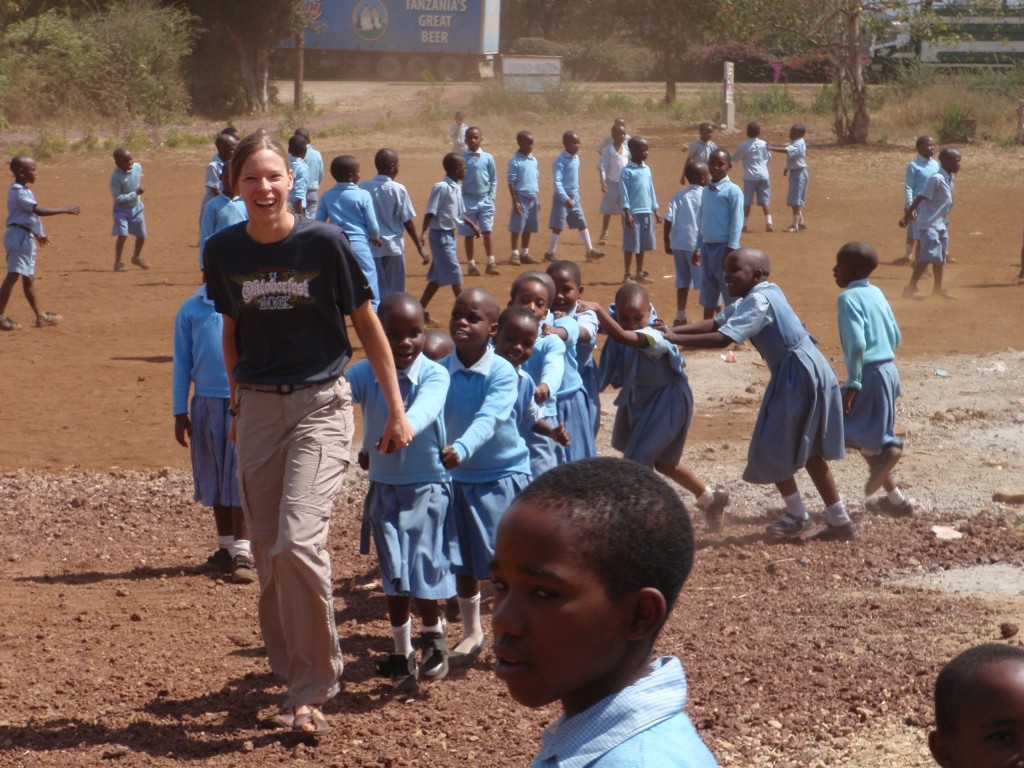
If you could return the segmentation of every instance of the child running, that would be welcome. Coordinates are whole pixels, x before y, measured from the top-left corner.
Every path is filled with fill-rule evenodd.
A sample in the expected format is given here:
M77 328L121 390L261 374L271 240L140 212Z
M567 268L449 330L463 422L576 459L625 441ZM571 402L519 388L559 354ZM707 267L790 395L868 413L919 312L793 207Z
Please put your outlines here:
M197 569L201 572L230 574L232 582L240 584L255 583L257 576L238 488L235 443L230 437L233 428L229 384L222 346L223 319L208 296L205 282L178 310L174 324L172 387L172 404L175 438L181 446L190 448L195 500L212 509L217 533L217 550ZM190 389L193 393L190 409L188 400Z
M354 402L363 406L363 450L369 457L369 487L364 506L360 554L368 554L371 531L380 566L394 646L387 663L394 690L405 692L416 691L418 679L439 680L448 674L448 647L437 600L451 596L456 590L449 563L458 560L454 522L450 512L452 493L449 473L441 463L441 451L446 445L443 411L450 381L447 368L422 356L425 337L423 310L413 295L392 292L380 302L378 314L394 358L407 418L416 433L410 445L387 455L375 451L389 413L381 388L368 361L360 361L346 371ZM421 660L417 665L412 643L410 609L414 601L423 626L420 638Z
M615 401L617 408L611 439L612 446L623 453L624 458L654 469L670 478L694 495L698 506L704 513L708 529L713 532L721 531L725 523L725 510L730 500L730 493L723 485L706 485L681 459L694 408L692 393L684 370L685 362L675 345L667 342L661 333L650 326L650 297L643 287L636 284L626 284L617 291L615 298L615 318L598 302L581 302L584 308L596 313L602 329L609 335L601 357L599 385L602 390L609 385L621 390Z
M129 235L134 237L134 248L131 263L143 269L149 269L150 265L141 256L147 233L143 210L144 206L141 197L144 192L141 182L143 173L141 164L135 163L130 150L121 147L114 150L113 155L115 167L110 180L110 188L113 199L113 226L112 233L115 237L115 254L114 271L122 271L126 269L122 259L125 243Z
M960 171L962 157L958 151L948 147L942 149L939 154L940 169L925 182L921 191L904 214L901 225L908 226L913 220L915 233L919 242L919 253L913 269L909 284L904 288L903 298L921 299L926 297L917 290L918 283L930 263L934 278L932 295L947 299L957 298L943 286L944 267L948 261L948 217L953 204L953 176Z
M973 647L961 653L944 666L936 679L934 692L935 726L928 739L929 748L936 763L943 768L1016 768L1024 762L1024 649L1011 645L992 643Z
M699 266L703 266L703 278L699 300L706 321L713 318L722 300L728 293L725 283L724 260L729 253L740 247L740 239L744 221L742 190L729 179L728 172L731 167L731 157L726 150L716 150L711 156L709 167L710 181L702 193L700 222L696 247L699 259Z
M516 265L537 263L529 254L529 245L532 235L539 231L539 175L537 158L533 155L534 135L528 131L520 131L516 136L517 150L507 163L507 180L512 203L509 224L511 247L510 264Z
M447 176L441 181L433 185L421 229L420 242L422 247L429 240L431 255L431 263L427 275L427 283L420 301L425 310L441 285L450 285L456 298L462 291L463 276L457 254L456 229L463 224L481 236L477 224L467 217L461 189L461 184L466 174L466 165L463 156L453 152L444 156L442 164ZM428 312L425 316L427 324L433 323Z
M622 171L621 182L624 262L624 282L631 282L635 279L631 273L632 254L636 254L636 283L651 283L651 278L643 268L645 252L656 248L655 224L662 223L650 168L645 162L649 153L649 145L646 139L634 135L629 142L630 161Z
M878 264L878 255L870 243L855 241L844 244L837 254L833 272L837 285L844 290L838 298L838 321L840 338L847 370L847 378L843 392L844 432L846 445L859 451L868 463L869 476L865 486L865 495L870 496L884 485L888 496L868 503L868 507L885 514L903 516L912 514L912 503L902 493L891 477L892 470L901 458L903 442L895 436L895 405L900 393L900 377L893 360L901 337L894 315L883 293L867 280Z
M562 142L564 148L553 164L553 180L554 192L549 220L549 224L552 234L548 251L543 255L546 261L556 261L556 251L560 234L566 227L579 230L584 247L586 261L594 261L604 257L606 253L594 249L581 203L579 188L579 160L578 153L581 143L578 133L570 130L563 133Z
M805 139L806 129L803 123L796 123L791 128L789 134L790 143L783 146L775 147L769 146L769 150L786 153L786 164L783 174L789 178L787 197L787 205L792 208L793 218L792 223L783 231L793 233L798 232L807 228L803 215L803 209L805 205L808 177L806 157L807 151Z
M430 262L424 253L415 226L415 211L406 187L394 180L399 173L399 157L394 150L383 148L376 153L374 160L377 174L373 179L362 182L359 186L370 194L380 231L380 245L373 248L373 255L382 299L392 293L405 291L406 272L404 231L408 233L424 266Z
M729 295L741 299L727 306L717 317L666 331L666 339L688 348L719 348L750 339L768 365L771 374L754 429L743 479L752 483L776 485L785 502L786 513L766 529L770 537L784 539L802 538L813 526L794 477L797 470L805 466L826 506L827 526L815 536L820 540L849 541L857 536L857 528L846 511L827 461L844 457L842 400L837 377L777 285L767 281L772 267L765 252L745 247L732 252L724 262Z
M7 260L7 273L0 287L0 330L7 331L19 330L21 326L5 314L15 284L21 279L25 297L36 318L35 327L45 327L57 325L63 318L58 314L40 310L35 287L36 256L38 248L48 246L51 241L45 234L40 218L61 214L78 215L81 207L77 204L61 208L43 208L38 205L29 185L35 182L37 177L37 164L33 158L26 156L15 156L9 164L14 179L8 191L6 228L4 243Z
M598 245L607 245L610 220L613 215L621 216L622 206L621 183L621 173L629 161L629 151L626 145L626 133L624 124L616 123L612 125L610 137L612 141L604 143L597 167L601 181L602 197L599 210L602 215L602 225Z
M773 224L770 209L770 180L767 163L771 156L766 142L760 139L760 124L751 121L747 127L748 139L740 144L733 153L732 160L744 163L743 185L744 205L744 231L747 231L747 220L755 200L764 212L766 232L773 232Z
M465 245L469 276L479 276L480 272L474 259L474 239L481 236L487 257L486 273L491 276L500 274L493 251L491 234L493 229L497 183L496 165L493 156L480 148L483 140L481 129L474 126L467 130L465 136L466 149L463 156L466 164L466 173L462 185L462 191L467 217L477 226L459 225L459 234L465 238Z
M494 342L495 354L510 362L519 374L519 388L515 411L518 429L529 450L532 478L538 477L559 464L555 445L568 446L570 439L569 434L564 425L554 426L543 417L543 412L534 399L536 386L531 376L520 366L530 358L539 333L539 325L535 316L527 307L513 306L504 310L498 320L498 327Z
M649 469L621 459L597 458L552 470L518 496L499 526L495 555L490 565L496 593L493 620L495 672L516 702L535 708L559 701L565 714L545 730L534 766L628 766L713 768L717 765L686 713L687 684L680 660L672 655L650 660L651 649L674 606L693 564L693 531L686 508L675 492Z
M531 483L529 452L517 428L514 410L519 388L519 377L511 364L496 355L490 342L496 331L500 312L497 299L480 288L470 288L456 296L449 327L456 350L441 363L450 371L451 383L444 411L448 444L440 451L443 465L452 472L454 495L453 509L456 523L461 564L453 564L464 635L449 654L449 666L458 670L470 666L483 649L484 636L480 619L480 580L490 578L489 564L494 554L494 537L502 515L515 497Z
M680 183L686 182L690 185L685 189L677 191L670 202L664 218L664 252L673 256L675 268L676 300L677 309L673 325L684 325L688 323L686 308L690 289L699 289L703 281L703 272L697 246L704 188L709 184L709 170L706 164L687 162Z

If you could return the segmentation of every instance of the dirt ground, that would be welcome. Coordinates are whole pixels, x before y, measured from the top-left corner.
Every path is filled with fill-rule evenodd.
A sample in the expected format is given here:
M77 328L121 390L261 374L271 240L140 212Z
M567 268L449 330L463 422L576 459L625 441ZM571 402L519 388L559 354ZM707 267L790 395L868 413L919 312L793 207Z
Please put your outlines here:
M112 272L107 156L68 155L40 163L35 193L43 207L81 203L83 215L45 220L54 245L40 253L38 288L44 308L65 315L57 328L32 329L23 297L15 295L7 312L26 327L0 336L0 580L0 765L54 766L207 764L246 767L278 762L365 765L526 765L555 709L528 711L512 702L490 673L487 655L461 679L425 686L415 699L396 699L373 673L373 661L390 644L373 558L359 558L356 543L365 476L353 468L333 525L338 623L347 661L344 691L325 709L335 729L317 745L280 739L254 729L257 712L273 706L281 691L268 674L255 621L255 591L191 573L210 552L213 533L209 516L192 502L187 453L174 442L170 390L173 314L198 284L196 236L203 172L213 148L200 151L135 150L145 172L150 271ZM697 472L734 488L729 528L719 537L699 533L697 568L656 651L681 655L690 680L690 714L722 765L925 767L930 688L941 663L967 645L1000 638L1000 624L1024 621L1021 596L983 598L926 591L901 583L903 577L987 563L1022 564L1017 508L991 502L993 490L1023 486L1024 355L1024 287L1014 286L1019 256L1021 150L968 146L956 183L947 284L959 301L901 299L909 270L885 264L872 277L890 299L904 334L900 358L904 392L898 426L908 443L900 474L919 506L916 518L896 521L869 515L860 502L864 463L849 458L835 469L864 535L854 544L782 547L765 544L760 533L779 505L773 491L741 484L745 450L767 373L751 350L730 366L713 352L687 355L698 410L686 451ZM887 261L902 254L902 173L913 152L904 147L837 148L810 134L808 230L801 234L765 233L759 212L744 243L765 249L773 259L773 275L837 369L843 372L835 321L834 253L847 239L869 239ZM350 84L316 96L326 113L313 121L314 143L325 155L356 154L371 177L373 151L386 144L401 152L401 174L421 215L431 183L440 179L447 124L413 119L427 96L420 90ZM508 119L471 116L503 170L519 128L535 131L545 214L552 161L569 124L581 132L583 205L595 234L599 228L596 147L610 118L552 122L527 114ZM628 129L651 138L650 163L663 206L678 187L682 153L695 131L633 120ZM607 259L583 267L587 298L610 301L621 279L620 224L613 221ZM669 256L648 255L652 297L661 314L672 315L674 290ZM386 100L392 118L353 136L316 138L315 129L342 122L370 127L385 108L373 99ZM788 223L781 159L772 160L777 231ZM507 190L499 190L495 254L507 262ZM504 299L514 272L506 263L499 277L468 278ZM558 248L561 256L582 260L579 238L570 232ZM414 258L409 266L409 290L420 292L426 270ZM967 535L956 541L938 541L930 529L951 524ZM783 142L788 125L766 125L769 143ZM452 299L442 292L430 311L444 318ZM548 238L541 232L530 251L542 254ZM742 139L739 134L719 138L730 149ZM447 91L453 109L465 91Z

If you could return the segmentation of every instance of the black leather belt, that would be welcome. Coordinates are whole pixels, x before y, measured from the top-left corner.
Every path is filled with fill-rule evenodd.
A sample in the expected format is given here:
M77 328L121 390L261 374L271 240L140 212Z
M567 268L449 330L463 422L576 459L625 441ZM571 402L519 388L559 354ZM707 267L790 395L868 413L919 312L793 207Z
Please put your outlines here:
M30 234L34 234L32 229L28 226L21 224L13 223L6 226L20 229Z
M238 382L237 386L241 389L285 395L318 385L311 383L289 384L258 384L242 382Z

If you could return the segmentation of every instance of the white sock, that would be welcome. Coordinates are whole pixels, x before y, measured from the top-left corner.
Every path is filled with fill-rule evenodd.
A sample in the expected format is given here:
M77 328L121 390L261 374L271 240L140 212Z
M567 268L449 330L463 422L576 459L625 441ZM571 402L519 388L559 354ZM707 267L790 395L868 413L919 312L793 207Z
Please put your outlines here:
M770 215L766 215L766 224L767 226L771 226L773 225L772 216Z
M525 257L529 255L529 249L525 247L523 248L522 248L520 252L521 256Z
M445 624L443 620L439 619L438 623L432 626L422 625L422 633L428 633L432 632L437 633L443 633L445 629Z
M249 540L241 539L234 539L229 549L230 554L234 557L240 554L251 554L251 544Z
M230 535L225 536L217 535L217 541L218 549L223 549L230 550L233 545L235 541L234 536Z
M458 597L463 626L463 637L453 650L461 652L466 652L483 639L483 635L480 617L481 595L479 593L469 598Z
M593 246L591 237L588 229L580 229L581 238L585 247L588 252L593 250Z
M696 498L697 505L702 509L706 509L714 500L714 490L709 484L703 493Z
M511 258L514 259L518 258L520 254L519 250L515 249L514 248L511 252Z
M411 637L411 629L412 623L410 617L402 626L391 626L391 630L394 642L395 654L406 657L413 652Z
M799 490L789 496L784 496L783 499L786 505L787 515L791 518L798 520L804 520L808 519L809 515L804 506Z
M555 253L560 235L554 233L551 235L550 242L548 252L553 254Z
M496 257L493 255L487 255L487 260L489 264L497 262L496 261Z
M844 502L841 500L826 508L827 524L830 526L836 526L845 525L852 522L846 510Z
M914 245L913 241L905 244L905 253L904 258L909 258L912 256Z
M798 228L801 220L801 217L797 214L793 216L792 224L791 226L795 228Z
M895 489L887 493L888 500L894 504L901 504L905 502L906 498L898 487Z

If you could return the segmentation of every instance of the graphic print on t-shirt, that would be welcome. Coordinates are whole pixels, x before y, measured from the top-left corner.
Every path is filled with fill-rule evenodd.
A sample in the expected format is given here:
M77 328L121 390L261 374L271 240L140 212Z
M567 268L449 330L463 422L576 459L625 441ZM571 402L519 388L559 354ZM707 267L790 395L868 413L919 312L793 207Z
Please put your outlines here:
M271 310L292 309L297 306L314 303L315 299L310 295L310 282L319 276L319 271L303 272L282 268L264 268L248 275L233 275L232 280L241 287L241 295L243 306L256 308L260 310Z

